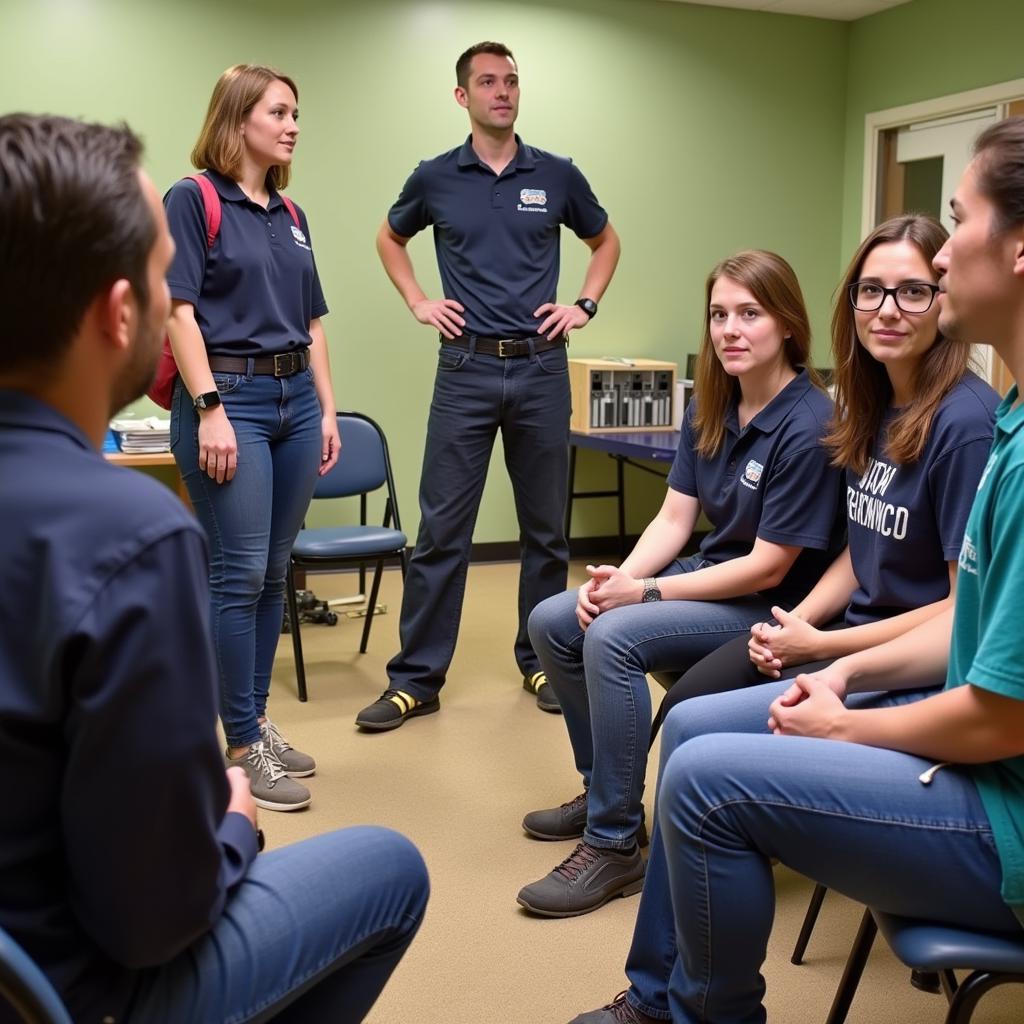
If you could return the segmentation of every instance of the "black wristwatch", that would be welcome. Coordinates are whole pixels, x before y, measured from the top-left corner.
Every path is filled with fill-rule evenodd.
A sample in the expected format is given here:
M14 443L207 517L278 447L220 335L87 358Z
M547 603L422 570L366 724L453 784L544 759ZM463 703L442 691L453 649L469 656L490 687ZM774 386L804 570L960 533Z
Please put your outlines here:
M575 304L587 313L588 317L592 319L597 315L598 309L598 304L591 299L583 297L577 300Z
M642 603L658 602L662 600L662 595L657 583L657 580L653 578L646 578L642 580L643 586Z
M195 397L194 402L194 406L197 411L205 410L213 408L221 404L221 398L219 392L215 390L210 392L200 394Z

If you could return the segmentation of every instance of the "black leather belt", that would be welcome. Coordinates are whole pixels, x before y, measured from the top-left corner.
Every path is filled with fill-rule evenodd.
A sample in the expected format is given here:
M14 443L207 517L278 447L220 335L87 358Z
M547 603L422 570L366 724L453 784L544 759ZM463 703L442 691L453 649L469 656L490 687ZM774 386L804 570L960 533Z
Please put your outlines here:
M535 353L567 345L567 339L564 335L554 340L539 336L535 339L502 339L476 336L474 350L478 353L505 358L529 355L532 347ZM440 342L468 351L471 347L471 337L461 336L451 339L442 337Z
M309 365L309 351L307 347L299 350L268 356L254 358L219 356L214 355L209 357L210 371L217 372L263 375L271 375L275 377L288 377L305 370ZM248 369L251 361L252 369Z

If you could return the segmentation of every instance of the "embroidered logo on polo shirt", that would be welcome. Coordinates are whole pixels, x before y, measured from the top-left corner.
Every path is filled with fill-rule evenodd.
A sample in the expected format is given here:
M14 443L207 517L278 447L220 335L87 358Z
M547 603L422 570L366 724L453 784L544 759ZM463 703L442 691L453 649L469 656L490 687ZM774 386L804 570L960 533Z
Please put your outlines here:
M291 232L296 243L304 248L308 248L306 237L297 225L291 225Z
M517 206L517 210L522 212L537 213L544 213L548 212L546 207L547 201L547 197L546 190L525 188L520 191L520 201Z
M750 489L756 490L763 472L764 465L752 459L748 461L745 468L743 477L740 482Z

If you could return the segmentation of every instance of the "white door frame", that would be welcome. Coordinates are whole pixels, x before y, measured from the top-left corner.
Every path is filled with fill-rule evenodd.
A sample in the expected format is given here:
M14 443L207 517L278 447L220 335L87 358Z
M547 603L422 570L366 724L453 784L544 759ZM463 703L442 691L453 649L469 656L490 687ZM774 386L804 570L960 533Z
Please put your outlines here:
M873 227L877 197L877 169L879 154L879 140L882 131L925 120L947 116L989 106L1005 104L1024 97L1024 78L968 91L870 113L865 116L861 236L866 236ZM1006 115L1003 108L999 116Z

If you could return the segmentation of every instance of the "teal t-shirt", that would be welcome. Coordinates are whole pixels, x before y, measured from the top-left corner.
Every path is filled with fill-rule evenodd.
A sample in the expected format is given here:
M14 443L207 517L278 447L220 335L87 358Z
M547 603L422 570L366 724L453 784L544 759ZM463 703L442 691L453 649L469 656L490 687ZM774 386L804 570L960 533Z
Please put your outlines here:
M1019 392L1015 385L997 410L993 445L966 528L960 555L947 689L966 683L1017 700L1024 700L1024 651L1021 604L1024 593L1024 545L1021 541L1021 525L1024 514L1024 404L1014 407ZM1003 871L1001 895L1024 924L1024 755L970 768L990 822Z

